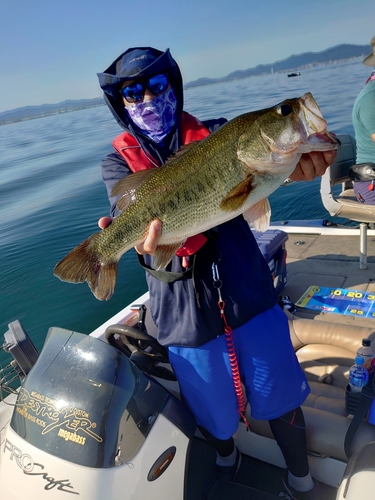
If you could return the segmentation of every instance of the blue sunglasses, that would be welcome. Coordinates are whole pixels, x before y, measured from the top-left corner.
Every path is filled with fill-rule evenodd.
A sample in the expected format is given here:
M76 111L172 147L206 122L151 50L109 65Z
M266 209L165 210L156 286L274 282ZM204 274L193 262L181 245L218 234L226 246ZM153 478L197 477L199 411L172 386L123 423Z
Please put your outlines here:
M153 94L157 96L163 93L168 89L169 85L169 80L167 75L163 74L159 74L151 77L149 79L139 82L134 82L121 89L120 92L121 96L125 98L127 102L132 103L138 102L143 100L146 88Z

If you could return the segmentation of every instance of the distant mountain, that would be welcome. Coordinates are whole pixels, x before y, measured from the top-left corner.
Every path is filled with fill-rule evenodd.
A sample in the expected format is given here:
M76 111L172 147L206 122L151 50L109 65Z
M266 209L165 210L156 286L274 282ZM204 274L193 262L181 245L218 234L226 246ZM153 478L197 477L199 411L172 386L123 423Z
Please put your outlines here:
M94 99L72 100L68 100L55 104L47 104L36 106L30 106L19 108L13 110L0 113L0 125L42 117L57 114L69 112L104 105L104 101L103 98L96 98Z
M235 71L222 78L202 78L185 84L185 89L254 76L258 76L264 74L290 72L320 65L337 63L365 56L371 52L371 45L360 45L342 44L325 50L321 52L309 52L291 56L284 60L265 65L259 65L254 68ZM0 125L57 114L104 105L103 97L94 99L74 100L68 100L57 104L53 104L36 106L29 106L13 110L0 113Z
M214 79L210 78L203 78L190 82L185 85L185 89L222 82L245 78L252 76L257 76L265 74L289 72L315 66L335 63L361 57L371 52L371 45L360 45L342 44L325 50L321 52L309 52L291 56L286 59L271 64L263 65L259 65L255 67L244 70L238 70L231 73L224 77Z

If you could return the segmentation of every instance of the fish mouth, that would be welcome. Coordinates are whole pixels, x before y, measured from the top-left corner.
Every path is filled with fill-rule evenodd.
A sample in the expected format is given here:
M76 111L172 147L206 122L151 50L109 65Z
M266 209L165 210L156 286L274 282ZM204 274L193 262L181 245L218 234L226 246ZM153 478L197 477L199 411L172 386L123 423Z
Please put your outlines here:
M314 151L319 151L336 150L340 148L341 143L336 137L327 131L327 122L323 117L319 107L311 93L307 93L299 99L300 109L296 116L298 123L296 124L301 136L301 142L298 148L298 152L302 153Z
M337 150L341 147L341 143L339 139L326 130L324 133L319 133L310 135L306 144L301 143L298 149L298 151L302 153L316 151L322 151Z
M278 114L285 118L285 130L279 129L280 133L273 134L273 128L269 129L260 127L260 134L263 142L268 150L269 154L263 161L258 163L247 161L248 166L252 166L256 170L260 172L266 171L279 174L290 173L291 166L295 165L303 153L331 151L339 149L340 145L340 141L332 134L327 131L327 122L323 117L319 107L311 93L307 93L299 98L287 99L274 108Z
M311 93L307 93L299 98L287 100L282 103L278 106L279 110L283 107L289 110L291 117L295 134L291 134L281 135L278 140L275 140L262 130L260 131L263 142L267 145L275 162L280 163L287 162L293 155L317 151L335 150L340 148L340 142L334 135L327 131L327 122L323 117L319 107Z

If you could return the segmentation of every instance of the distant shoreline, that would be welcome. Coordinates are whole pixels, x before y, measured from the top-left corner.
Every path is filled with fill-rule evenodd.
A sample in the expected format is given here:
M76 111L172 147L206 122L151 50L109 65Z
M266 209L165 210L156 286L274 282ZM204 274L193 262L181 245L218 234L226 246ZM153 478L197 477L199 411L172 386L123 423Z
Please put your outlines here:
M55 115L68 113L81 110L88 109L105 105L104 99L103 102L76 106L75 108L59 109L43 112L36 114L31 114L27 116L20 118L14 118L10 120L3 120L0 113L0 126L5 125L41 118ZM8 113L7 111L3 114Z
M184 86L184 90L189 90L193 88L230 82L236 80L240 80L253 77L262 76L273 74L286 74L294 72L301 72L301 71L323 66L327 66L331 65L348 63L353 62L357 60L361 60L362 56L345 59L325 62L323 63L312 63L307 65L294 68L287 69L274 72L266 71L252 75L232 77L233 78L219 79L214 80L209 83L197 83L193 85L189 84L189 83Z
M324 65L353 60L363 57L371 51L370 45L362 45L342 44L330 48L320 52L309 52L291 56L286 59L269 64L261 64L255 67L244 70L237 70L224 77L212 79L213 78L201 78L185 85L186 89L193 87L234 80L251 76L258 76L266 74L291 72L319 66Z

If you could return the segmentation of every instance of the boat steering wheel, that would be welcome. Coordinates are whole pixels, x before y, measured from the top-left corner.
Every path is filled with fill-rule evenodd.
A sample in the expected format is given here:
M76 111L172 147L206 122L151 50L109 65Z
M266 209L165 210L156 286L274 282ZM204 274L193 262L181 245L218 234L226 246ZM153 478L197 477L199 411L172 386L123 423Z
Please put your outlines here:
M115 347L132 360L138 367L141 371L145 371L149 374L157 377L169 380L176 380L174 373L163 366L158 366L159 363L165 363L169 364L168 352L166 348L159 344L156 339L138 328L122 324L109 325L105 331L104 337L107 342ZM114 336L119 336L121 340L118 339Z

